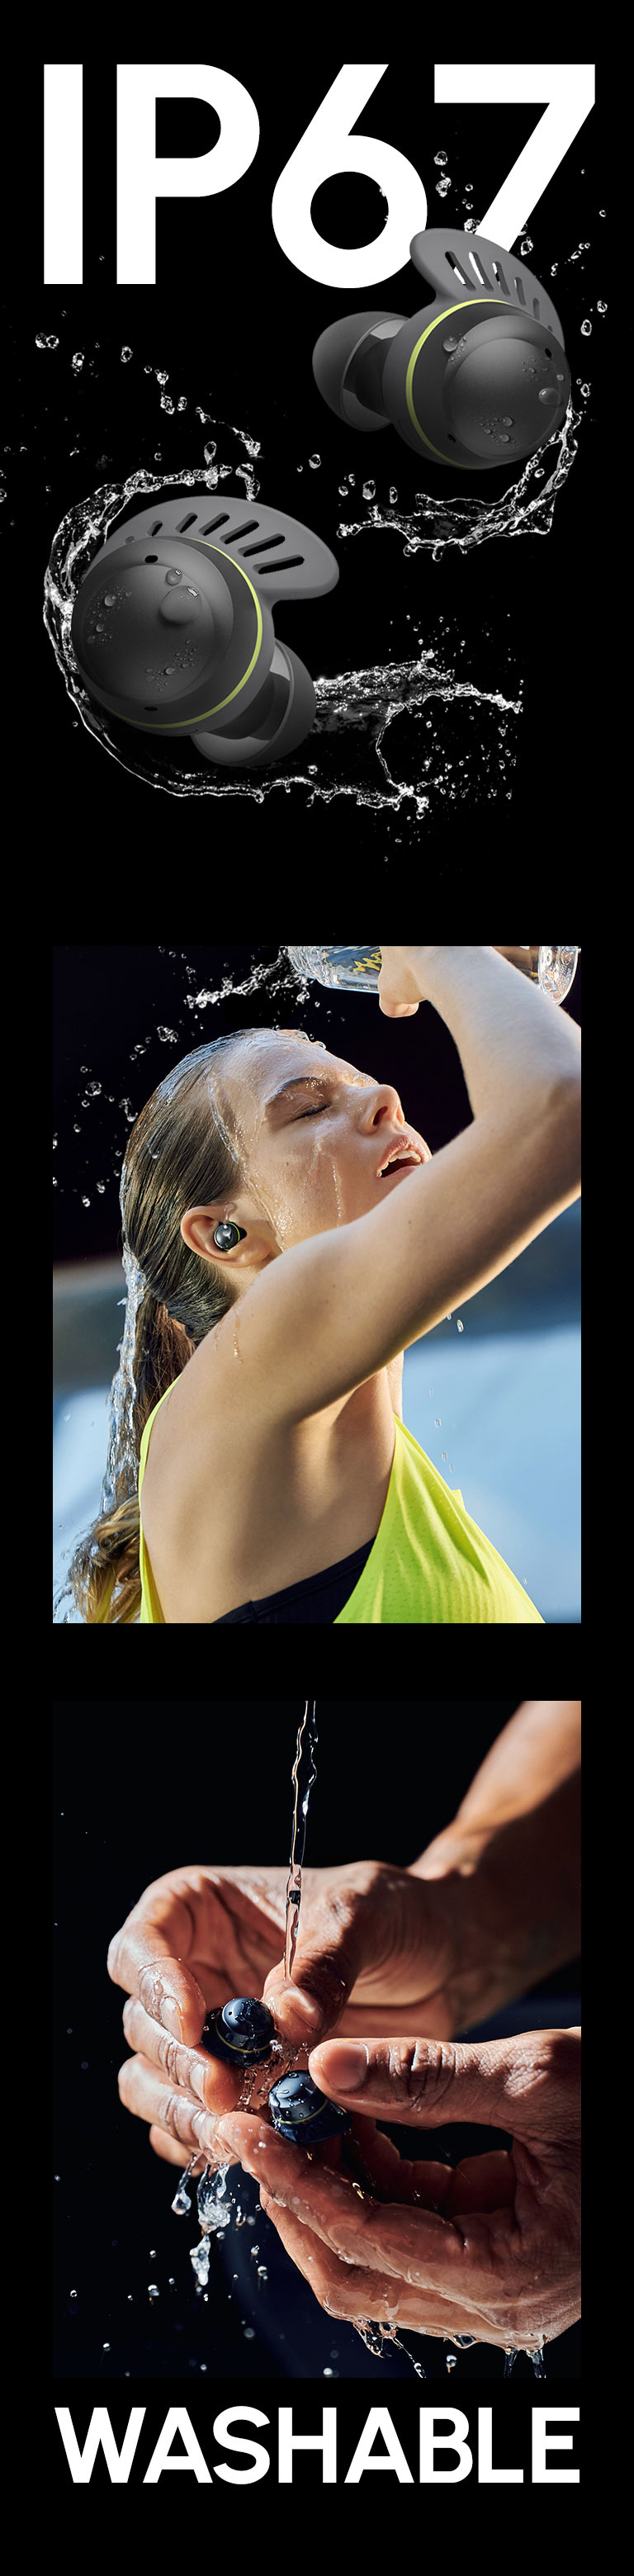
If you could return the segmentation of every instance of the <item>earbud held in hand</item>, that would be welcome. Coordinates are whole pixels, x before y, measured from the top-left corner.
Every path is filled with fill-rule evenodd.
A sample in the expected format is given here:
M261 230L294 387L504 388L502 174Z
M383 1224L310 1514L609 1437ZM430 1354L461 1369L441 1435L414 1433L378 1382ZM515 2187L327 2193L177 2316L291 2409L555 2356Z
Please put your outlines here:
M232 1999L210 2015L203 2031L203 2043L210 2054L239 2069L258 2064L268 2056L272 2041L276 2035L273 2018L268 2009L259 1999L241 1997Z
M73 609L71 639L76 663L89 695L114 716L170 746L191 735L197 749L209 762L229 768L252 768L284 760L310 732L316 710L311 675L293 651L276 637L272 611L279 601L297 602L329 592L339 580L337 560L318 536L284 512L204 490L164 502L151 495L142 510L109 537L82 580Z
M283 2076L269 2092L268 2107L274 2127L289 2142L305 2148L346 2131L351 2127L351 2115L324 2096L308 2074L299 2072Z
M328 406L351 426L369 432L392 424L407 445L433 461L477 471L512 463L540 448L563 421L572 387L560 321L551 299L522 259L476 234L437 230L418 234L410 245L413 261L435 297L409 319L386 311L354 313L331 324L316 342L312 364L317 385Z

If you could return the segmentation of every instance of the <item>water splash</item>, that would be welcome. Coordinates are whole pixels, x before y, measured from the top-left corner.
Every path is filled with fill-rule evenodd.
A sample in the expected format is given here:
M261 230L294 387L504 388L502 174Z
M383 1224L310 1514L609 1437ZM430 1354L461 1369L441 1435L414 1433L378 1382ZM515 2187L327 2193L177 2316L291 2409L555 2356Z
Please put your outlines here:
M422 492L416 494L414 512L391 505L387 510L377 505L368 509L362 521L342 520L337 529L338 539L360 536L370 529L390 529L402 535L406 557L423 550L431 551L433 560L438 561L448 546L455 545L463 555L492 539L549 534L557 497L567 480L579 448L577 433L584 414L570 401L562 426L545 445L525 461L517 480L498 498L460 493L445 503ZM544 480L544 459L551 451L553 462ZM543 488L533 490L533 484L543 482Z

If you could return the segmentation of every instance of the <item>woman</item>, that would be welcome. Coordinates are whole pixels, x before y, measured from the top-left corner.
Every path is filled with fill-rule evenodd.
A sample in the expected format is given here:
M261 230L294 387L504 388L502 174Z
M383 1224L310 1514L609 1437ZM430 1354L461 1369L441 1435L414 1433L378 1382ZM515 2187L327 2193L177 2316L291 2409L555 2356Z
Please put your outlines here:
M405 1121L398 1094L294 1030L252 1029L196 1049L162 1082L131 1130L120 1187L125 1236L141 1288L134 1352L134 1444L139 1463L138 1497L113 1499L75 1555L69 1578L87 1620L192 1623L543 1623L517 1580L403 1425L400 1396L404 1350L505 1268L580 1191L580 1051L577 1027L492 948L383 948L379 996L388 1017L415 1013L422 998L435 1004L459 1047L474 1122L435 1157Z

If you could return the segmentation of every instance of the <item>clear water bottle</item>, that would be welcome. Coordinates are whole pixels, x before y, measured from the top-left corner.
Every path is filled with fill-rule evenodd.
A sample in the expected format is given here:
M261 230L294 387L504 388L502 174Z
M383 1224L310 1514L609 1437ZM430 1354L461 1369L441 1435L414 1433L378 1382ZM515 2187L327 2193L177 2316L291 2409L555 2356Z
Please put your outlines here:
M381 968L381 947L359 947L324 946L320 947L287 947L286 951L299 980L306 978L319 981L322 985L350 992L357 991L376 992ZM558 1004L565 999L573 982L580 950L578 946L534 946L502 947L497 951L543 988Z

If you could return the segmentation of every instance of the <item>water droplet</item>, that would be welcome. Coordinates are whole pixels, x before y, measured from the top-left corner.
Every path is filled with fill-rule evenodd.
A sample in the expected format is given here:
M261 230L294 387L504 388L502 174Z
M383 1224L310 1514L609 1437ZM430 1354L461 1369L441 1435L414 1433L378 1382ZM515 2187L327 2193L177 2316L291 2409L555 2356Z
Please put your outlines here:
M502 431L498 433L498 443L511 443L510 441L508 432Z
M513 416L503 416L503 426L511 428L514 424Z
M363 484L362 489L362 497L372 501L375 497L376 487L374 482L368 482Z
M458 1333L462 1333L464 1329L462 1322L458 1321L457 1326Z
M125 345L121 350L121 362L125 363L130 361L132 356L132 349Z
M49 335L37 333L36 336L36 343L37 347L56 348L60 345L57 335Z
M313 470L319 467L321 463L320 454L316 453L309 457L309 465Z
M255 2339L255 2330L251 2327L244 2327L244 2339L246 2340Z
M451 186L451 182L449 178L445 176L437 184L436 191L442 198L446 196Z
M448 353L453 353L458 348L458 343L456 337L449 337L443 340L443 349Z
M445 167L447 162L447 153L443 151L439 151L434 157L435 166Z
M588 336L591 334L592 326L590 319L585 319L581 325L581 332L583 336Z
M453 2354L448 2354L446 2357L446 2367L448 2373L456 2366L457 2355Z
M153 2301L159 2297L160 2293L157 2285L153 2283L148 2285L148 2295L151 2301Z

